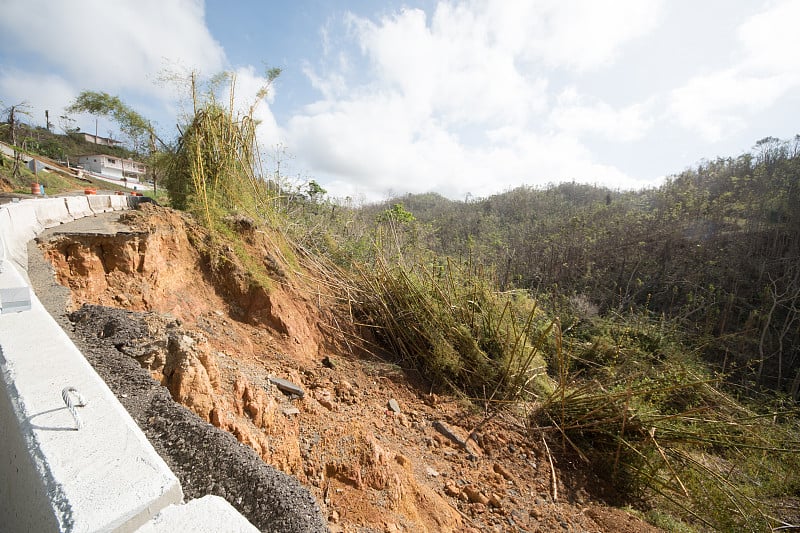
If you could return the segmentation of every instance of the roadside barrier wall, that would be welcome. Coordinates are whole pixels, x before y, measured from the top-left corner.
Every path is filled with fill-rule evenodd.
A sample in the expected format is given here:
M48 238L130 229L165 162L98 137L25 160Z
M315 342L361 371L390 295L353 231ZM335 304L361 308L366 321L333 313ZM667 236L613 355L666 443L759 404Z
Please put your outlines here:
M140 199L123 196L92 196L27 200L0 206L0 503L0 531L137 531L174 531L195 523L186 530L210 531L204 524L216 524L214 531L254 531L252 526L227 502L218 498L204 498L183 505L183 495L179 482L120 403L32 292L27 276L27 243L43 229L97 212L129 208ZM224 523L212 521L212 516L226 516Z

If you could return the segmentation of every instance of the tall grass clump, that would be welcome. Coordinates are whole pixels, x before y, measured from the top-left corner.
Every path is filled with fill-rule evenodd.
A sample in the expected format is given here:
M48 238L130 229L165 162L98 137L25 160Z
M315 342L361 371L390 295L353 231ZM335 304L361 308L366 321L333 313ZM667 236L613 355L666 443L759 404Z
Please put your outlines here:
M558 339L555 360L557 383L551 395L539 402L530 419L532 434L542 436L578 457L615 488L619 500L650 501L691 524L723 531L758 531L789 525L800 514L799 509L786 505L786 495L796 494L800 484L800 446L795 429L780 422L784 414L764 406L757 409L743 405L720 388L721 376L713 376L684 351L662 319L638 316L595 321L594 325L576 329Z
M356 286L360 289L357 296L356 311L361 321L373 329L376 339L404 363L417 370L435 386L466 394L472 398L488 400L511 400L526 394L546 394L549 385L541 352L552 325L537 308L536 303L523 293L499 292L490 282L491 277L470 264L456 264L450 259L431 265L419 263L408 266L399 263L392 265L379 256L372 265L358 269Z
M212 264L220 267L220 262L229 260L225 250L232 251L251 276L251 282L268 290L270 285L268 270L261 259L253 256L246 245L246 235L263 222L277 225L276 194L263 172L262 161L256 138L255 110L266 95L279 70L273 69L267 73L265 84L257 92L253 102L246 111L238 111L235 102L236 79L233 73L225 73L212 79L202 90L195 74L190 77L192 111L181 129L181 134L173 150L161 156L158 163L172 206L189 212L208 229L210 242L204 245ZM222 86L228 87L227 101L222 101L218 95ZM248 231L242 232L238 221L247 221Z
M280 72L272 69L268 74L266 84L259 90L253 103L246 112L237 111L235 104L235 74L226 74L216 77L202 93L194 73L190 79L193 109L174 150L162 163L164 170L164 185L168 189L173 207L191 212L211 230L227 215L232 213L243 214L259 219L270 219L274 196L263 174L255 132L257 123L253 116L258 104L266 95L270 85ZM219 85L226 81L229 88L228 101L223 103L217 95Z

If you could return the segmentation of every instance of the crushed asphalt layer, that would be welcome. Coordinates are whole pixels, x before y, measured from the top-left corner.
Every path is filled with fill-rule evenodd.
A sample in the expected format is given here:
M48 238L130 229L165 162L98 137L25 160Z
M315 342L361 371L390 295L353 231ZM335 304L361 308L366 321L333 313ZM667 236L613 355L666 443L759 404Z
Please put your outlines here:
M264 463L254 450L238 442L234 436L211 425L172 399L167 389L154 380L136 360L122 353L118 347L147 336L146 314L107 307L85 305L73 314L65 314L70 291L56 283L52 269L33 241L29 246L29 276L37 296L75 343L145 434L155 449L179 479L187 500L213 494L225 498L255 526L265 532L304 532L327 531L326 521L316 500L298 480ZM110 213L94 218L97 226L105 228L119 218L119 213ZM91 219L83 219L81 229L91 224ZM62 232L71 227L65 224L57 229ZM44 232L37 240L50 238Z

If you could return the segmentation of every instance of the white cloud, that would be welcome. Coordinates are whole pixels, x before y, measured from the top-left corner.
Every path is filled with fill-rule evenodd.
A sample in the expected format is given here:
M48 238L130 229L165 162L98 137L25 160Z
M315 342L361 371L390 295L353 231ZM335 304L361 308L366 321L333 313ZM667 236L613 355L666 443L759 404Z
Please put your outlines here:
M25 102L32 106L33 123L44 125L44 111L48 110L50 114L50 120L54 125L58 125L57 117L74 96L76 88L59 76L54 74L38 75L14 69L6 69L0 68L0 92L3 96L5 105L9 106Z
M651 126L645 105L629 105L616 110L595 97L576 97L571 101L560 99L553 110L554 98L550 95L552 68L579 73L609 65L622 52L624 45L653 28L660 10L660 2L635 0L606 3L546 0L538 2L439 2L430 18L421 9L405 9L375 21L348 15L346 25L368 67L368 79L357 80L349 68L354 62L330 55L328 63L303 69L311 83L324 97L291 117L286 128L289 147L335 196L362 194L373 200L389 193L436 191L458 198L469 192L482 196L523 183L540 184L570 179L630 187L638 184L613 166L601 164L576 137L587 134L628 141L642 137Z
M624 45L649 33L658 22L663 2L659 0L615 0L608 2L600 2L592 0L543 0L536 2L489 1L476 3L484 8L491 23L493 37L504 47L518 51L525 58L531 61L542 61L547 65L581 72L593 70L608 65L616 59Z
M652 126L654 121L650 114L650 104L632 104L620 109L614 109L606 103L596 99L579 95L574 86L564 90L557 98L557 104L550 114L550 120L561 131L575 135L593 134L611 141L625 142L641 139Z
M698 133L705 140L715 142L743 129L747 123L747 119L755 113L766 109L775 103L793 84L790 78L780 74L758 76L748 74L740 68L731 68L692 78L684 86L672 91L670 109L675 119L683 126Z
M398 95L368 101L348 102L326 113L294 116L288 127L290 133L289 144L307 166L314 169L318 178L323 178L329 191L336 196L356 196L360 193L370 200L378 200L391 192L395 193L437 191L454 198L463 197L468 191L474 195L483 196L521 184L541 185L565 179L596 183L605 183L615 187L639 187L643 185L611 166L597 163L590 152L573 138L565 135L536 134L510 125L487 132L485 143L479 147L468 147L459 142L458 138L432 119L410 126L404 114L403 99Z
M745 58L743 64L745 68L770 72L793 72L796 76L800 71L800 56L797 52L800 48L800 34L797 30L797 23L800 18L800 2L793 0L785 0L752 17L739 27L738 36L745 50Z
M796 52L800 47L800 33L796 29L796 21L800 19L800 3L795 0L784 0L751 17L738 28L738 36L741 47L737 52L733 64L692 78L671 93L668 114L682 126L697 133L707 141L718 141L744 129L752 116L773 106L790 91L800 88L800 58Z
M179 60L189 68L197 68L205 72L214 72L223 66L225 58L223 49L212 37L205 25L203 3L198 0L163 1L159 0L82 0L78 2L53 2L46 0L13 0L3 2L3 15L0 19L0 33L4 34L2 41L6 47L12 46L21 53L35 54L53 67L62 70L70 82L82 88L111 91L130 89L156 94L159 90L152 82L167 60Z
M408 113L424 116L435 114L445 123L452 124L523 121L542 111L546 103L546 80L517 69L514 52L492 41L492 29L486 16L469 10L462 5L455 7L442 2L437 8L428 27L424 11L408 10L389 18L385 18L378 24L360 19L355 20L362 50L373 62L383 83L398 88L405 97Z

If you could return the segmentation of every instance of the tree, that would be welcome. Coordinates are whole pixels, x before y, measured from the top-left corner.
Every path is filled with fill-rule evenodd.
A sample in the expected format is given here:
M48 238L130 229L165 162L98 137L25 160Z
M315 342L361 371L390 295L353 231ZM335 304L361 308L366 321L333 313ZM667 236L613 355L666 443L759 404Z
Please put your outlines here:
M314 180L310 180L306 187L306 193L309 198L312 202L316 202L318 198L320 198L328 192L322 187Z
M390 208L385 210L380 214L379 219L381 221L386 221L398 223L409 223L414 221L415 219L414 215L406 209L402 203L396 203Z
M65 114L58 117L59 126L64 133L64 134L68 135L72 133L76 133L80 131L80 128L76 126L76 120Z
M147 146L151 135L165 148L169 148L167 144L159 138L150 122L137 112L121 101L119 97L110 95L104 92L82 91L71 105L66 108L66 113L88 113L95 116L107 117L116 122L122 132L130 141L135 152L139 152L143 147Z
M12 175L16 178L19 173L20 154L17 150L17 130L20 124L19 115L30 116L30 105L26 102L20 102L3 110L4 114L7 114L7 123L10 130L10 137L11 143L14 148L14 161Z
M222 213L229 211L254 212L268 208L270 198L267 181L256 171L261 167L255 133L256 121L252 118L257 106L264 98L272 83L281 71L274 69L268 72L267 81L256 93L256 97L246 113L237 112L233 105L236 79L235 73L224 73L214 77L203 87L198 85L197 73L193 73L190 79L193 114L180 129L181 134L174 150L162 162L164 185L169 192L173 207L201 214L209 228ZM227 107L217 95L217 89L226 79L229 93Z

